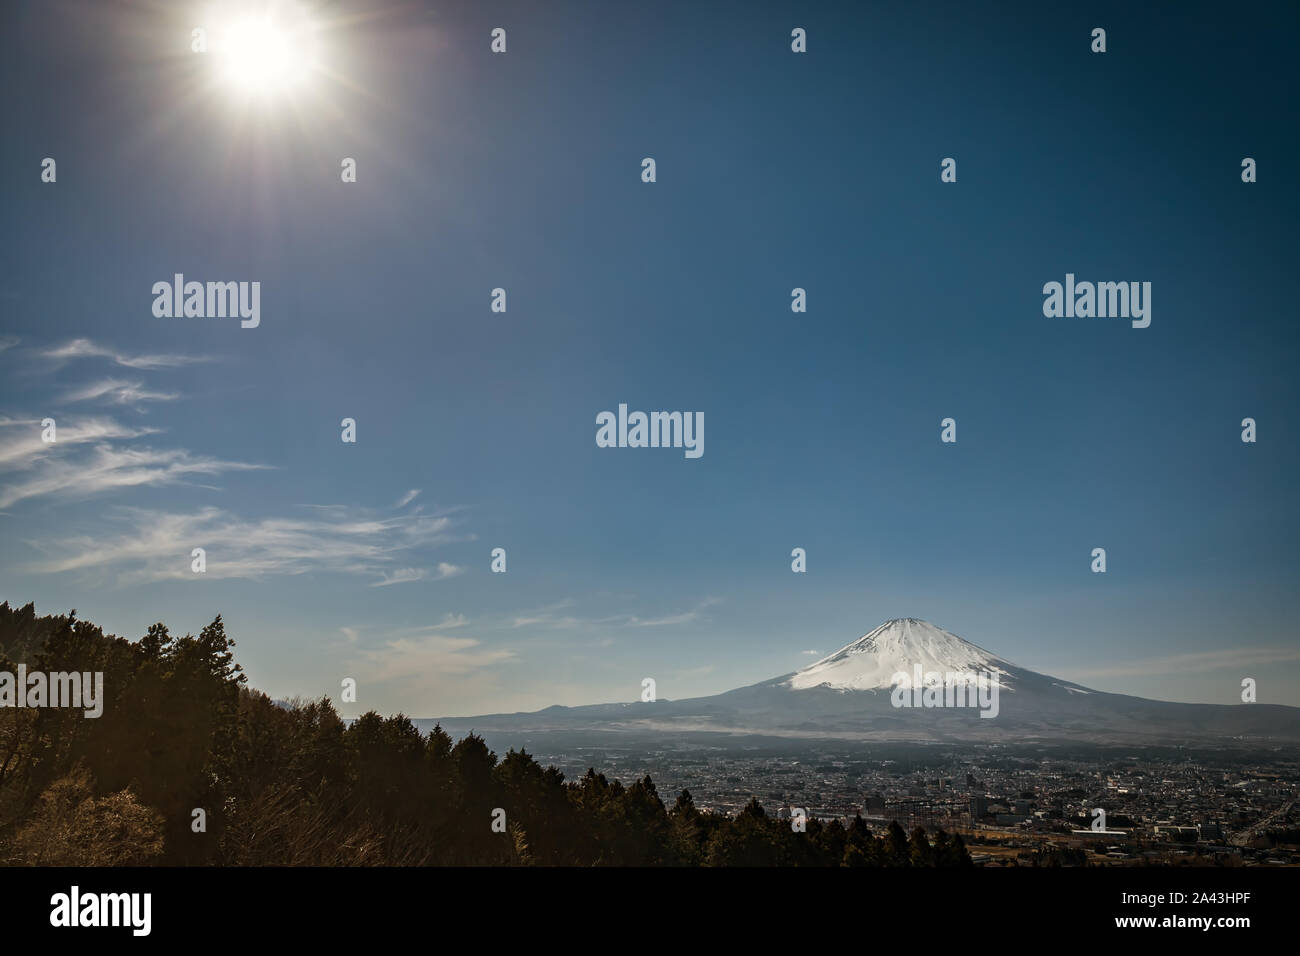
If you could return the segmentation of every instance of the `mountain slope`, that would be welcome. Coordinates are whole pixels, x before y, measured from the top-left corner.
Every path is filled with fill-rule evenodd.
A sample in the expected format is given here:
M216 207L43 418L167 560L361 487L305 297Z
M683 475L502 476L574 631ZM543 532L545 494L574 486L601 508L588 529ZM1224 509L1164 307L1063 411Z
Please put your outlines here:
M660 739L667 735L717 734L868 741L937 741L1139 743L1159 744L1300 742L1300 708L1262 704L1231 706L1164 702L1098 691L1022 668L927 622L905 618L888 621L832 654L796 672L709 697L670 701L548 708L532 714L501 714L441 720L446 729L564 734L581 739L583 733ZM982 673L996 691L996 705L983 707L991 716L981 717L979 707L896 707L891 699L895 674L914 674L918 664L922 674L934 673L956 685L967 684L969 675Z

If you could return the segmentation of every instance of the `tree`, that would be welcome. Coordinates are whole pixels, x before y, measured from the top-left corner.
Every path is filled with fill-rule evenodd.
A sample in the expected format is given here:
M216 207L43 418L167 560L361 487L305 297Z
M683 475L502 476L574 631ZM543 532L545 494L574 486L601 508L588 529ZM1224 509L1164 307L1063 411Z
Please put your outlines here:
M27 825L20 830L14 842L23 864L38 866L85 866L102 867L142 865L156 860L163 852L162 819L157 812L140 804L128 789L97 799L92 794L92 781L88 772L82 768L51 785L41 796L38 810Z
M911 865L910 849L906 833L895 819L890 822L884 841L883 856L885 865L906 867Z
M697 866L703 861L708 833L702 821L702 815L695 805L689 790L684 789L679 795L669 815L671 829L670 844L673 861L680 865Z
M935 865L935 853L927 837L925 830L918 825L912 832L909 843L910 865L914 867L931 867Z

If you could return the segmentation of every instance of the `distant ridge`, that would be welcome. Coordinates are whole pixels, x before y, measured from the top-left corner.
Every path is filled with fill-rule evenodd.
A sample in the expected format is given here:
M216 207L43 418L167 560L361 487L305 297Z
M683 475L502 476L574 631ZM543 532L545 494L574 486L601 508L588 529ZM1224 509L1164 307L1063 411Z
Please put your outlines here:
M640 742L711 735L891 742L1085 743L1092 744L1260 746L1300 742L1300 708L1268 704L1215 705L1166 702L1104 692L1022 668L942 628L914 617L890 619L837 651L798 671L717 695L692 699L547 708L534 713L439 719L448 730L561 736L576 746L587 740ZM923 672L983 672L998 687L998 716L983 720L973 707L898 708L890 701L895 673L912 673L918 664Z

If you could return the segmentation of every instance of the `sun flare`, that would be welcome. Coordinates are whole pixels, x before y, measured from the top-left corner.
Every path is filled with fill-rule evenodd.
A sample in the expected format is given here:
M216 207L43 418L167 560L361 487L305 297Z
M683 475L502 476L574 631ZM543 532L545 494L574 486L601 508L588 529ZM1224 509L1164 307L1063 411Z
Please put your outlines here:
M304 18L269 15L248 17L233 22L220 32L217 50L218 72L223 83L238 94L257 97L270 97L284 94L300 88L309 80L315 69L314 31Z

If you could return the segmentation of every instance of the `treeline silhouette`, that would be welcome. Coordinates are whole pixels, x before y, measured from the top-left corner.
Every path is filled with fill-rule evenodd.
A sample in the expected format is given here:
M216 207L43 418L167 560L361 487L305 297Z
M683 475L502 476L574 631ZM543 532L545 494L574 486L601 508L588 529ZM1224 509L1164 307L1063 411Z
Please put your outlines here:
M400 865L971 866L962 838L916 828L909 836L896 822L878 836L858 817L848 825L809 818L804 834L767 814L756 799L734 818L700 811L685 790L668 809L648 776L627 786L592 771L572 783L522 750L498 758L476 734L455 741L438 726L423 736L404 715L383 718L372 711L347 724L326 698L283 706L247 686L220 615L196 636L173 637L161 622L136 643L111 635L74 615L37 617L32 603L18 610L0 603L0 670L15 673L19 661L35 672L104 672L104 714L88 720L79 709L0 708L0 862L10 865Z

